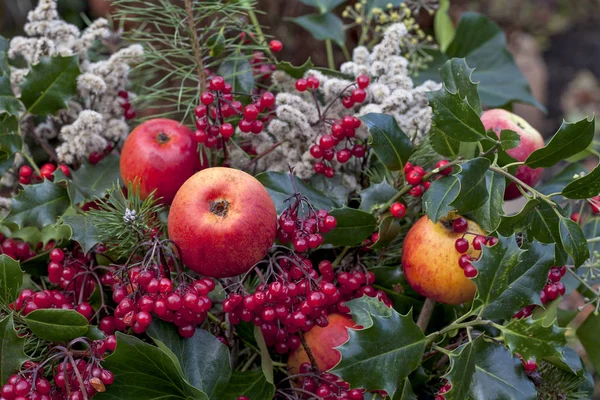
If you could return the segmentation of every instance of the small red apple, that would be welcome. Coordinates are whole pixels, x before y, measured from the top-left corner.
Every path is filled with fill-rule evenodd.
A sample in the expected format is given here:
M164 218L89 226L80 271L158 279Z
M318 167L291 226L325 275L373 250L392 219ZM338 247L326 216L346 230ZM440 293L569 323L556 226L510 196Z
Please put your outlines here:
M501 130L511 130L516 132L520 137L520 144L515 148L508 150L507 153L517 161L525 161L530 154L536 150L544 146L544 140L540 133L521 117L502 109L492 109L484 112L480 118L486 130L493 130L500 138ZM532 187L538 182L543 171L541 168L533 169L524 165L520 165L516 171L515 176L522 181ZM507 200L518 198L521 194L515 183L511 182L506 188L504 197Z
M402 265L407 282L417 292L424 296L445 304L460 304L472 300L476 291L476 286L470 279L466 278L463 270L459 265L459 258L461 254L456 250L455 245L456 240L463 237L463 233L453 231L452 223L447 220L442 220L435 224L426 216L422 216L411 228L404 241L402 252ZM468 224L463 231L470 232L465 237L470 243L478 235L486 236L485 232L474 222L465 219ZM471 243L466 253L475 259L479 256L480 251L475 249Z
M277 226L277 215L274 203L261 183L252 176L242 171L230 168L216 167L202 170L191 177L181 186L172 203L168 219L168 236L179 246L184 263L191 269L203 275L218 278L235 276L246 272L255 264L263 258L275 241Z
M315 326L308 332L303 335L319 368L320 373L326 371L338 364L341 358L341 354L336 348L349 340L349 335L346 328L355 326L354 321L348 316L335 313L328 316L329 324L324 327ZM289 355L287 366L291 375L299 373L301 364L310 362L307 354L302 345Z
M120 165L121 176L125 184L132 183L139 185L141 198L145 199L152 191L156 190L155 196L162 198L161 202L166 204L171 203L177 191L185 181L197 171L207 166L201 163L196 144L193 139L193 134L190 129L174 120L166 119L151 119L137 126L127 138L121 152Z

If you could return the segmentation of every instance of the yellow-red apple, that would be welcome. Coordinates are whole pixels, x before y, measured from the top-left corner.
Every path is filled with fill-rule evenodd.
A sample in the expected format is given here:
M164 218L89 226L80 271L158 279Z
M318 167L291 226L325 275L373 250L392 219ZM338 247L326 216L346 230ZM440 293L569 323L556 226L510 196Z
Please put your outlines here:
M203 275L219 278L235 276L246 272L255 264L263 258L275 241L277 226L277 215L274 203L261 183L252 176L240 170L220 167L203 169L191 177L183 184L175 196L168 217L168 236L178 245L185 265Z
M466 234L453 231L452 222L445 219L434 224L427 216L422 216L410 229L404 241L402 252L402 264L406 280L414 290L424 296L443 303L456 305L472 300L476 291L476 286L466 275L459 265L459 258L461 254L456 250L455 245L456 240L464 236L470 243L478 235L487 235L475 222L467 220ZM466 253L474 259L478 257L480 252L470 245Z
M525 161L530 154L536 150L544 146L544 140L540 133L521 117L517 115L502 109L492 109L484 112L480 118L486 130L493 130L500 138L501 130L511 130L516 132L520 137L520 145L506 152L517 161ZM524 165L520 165L516 171L515 176L522 181L530 186L534 186L540 179L542 172L542 168L533 169ZM504 197L508 200L522 196L515 183L511 182L506 188Z

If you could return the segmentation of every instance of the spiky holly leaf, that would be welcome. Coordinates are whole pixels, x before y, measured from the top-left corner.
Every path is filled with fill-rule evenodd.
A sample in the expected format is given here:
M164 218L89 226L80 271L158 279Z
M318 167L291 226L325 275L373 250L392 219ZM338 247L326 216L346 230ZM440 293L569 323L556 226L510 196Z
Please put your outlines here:
M77 170L72 172L72 178L69 182L69 186L71 198L73 204L78 204L98 198L103 198L110 189L116 184L120 185L121 177L120 173L119 156L115 154L110 154L95 165L86 162Z
M487 232L494 232L500 225L504 212L503 208L504 204L505 178L489 170L485 173L486 190L489 195L484 203L480 207L473 210L472 212L474 220Z
M273 399L275 392L275 386L267 381L263 373L259 369L254 371L234 372L229 381L225 384L220 386L214 396L214 400L236 400L241 396L245 396L250 399Z
M362 211L347 207L333 209L329 214L335 217L337 221L336 228L324 235L324 242L336 246L356 245L360 243L371 235L377 226L377 222L375 218L372 214Z
M391 308L391 314L387 316L371 314L372 326L361 330L348 329L349 340L337 348L341 354L341 360L334 368L332 372L351 384L352 387L360 387L369 390L385 390L393 398L404 379L420 364L426 345L426 339L422 332L413 320L411 312L403 316ZM378 371L378 373L365 373L365 371Z
M454 159L458 157L460 148L460 144L461 142L454 139L445 134L442 130L432 126L429 132L428 137L429 142L432 148L440 155Z
M375 296L375 298L364 295L362 297L344 302L345 305L350 308L350 313L357 326L361 326L363 329L371 327L373 323L372 316L375 315L385 317L389 317L392 312L392 308L387 306Z
M386 178L379 183L373 183L367 188L360 192L361 202L359 209L371 213L375 209L387 203L398 191L392 186L388 182Z
M482 335L477 338L455 350L456 356L451 358L451 369L446 376L452 385L451 390L443 395L448 400L461 400L469 398L476 400L502 399L511 400L536 400L537 393L533 384L527 377L521 363L518 359L511 357L510 353L504 346L491 342L487 342Z
M7 305L15 301L18 296L19 290L23 284L23 271L21 270L19 262L4 254L0 256L0 303Z
M564 187L561 194L565 197L571 199L587 199L596 196L600 193L600 166L596 166L591 172L579 178L574 180Z
M400 233L402 229L398 220L390 215L384 217L379 226L378 231L379 236L376 242L371 245L371 249L375 250L377 249L384 248L390 244Z
M254 87L254 77L252 72L252 68L249 63L246 55L240 51L236 51L224 60L219 67L218 74L224 78L228 83L232 85L232 90L236 92L250 93Z
M497 326L502 332L505 343L513 354L520 354L524 360L532 359L539 362L543 359L551 357L555 357L565 362L562 350L566 344L566 340L565 336L566 328L561 328L553 324L549 326L545 326L544 319L536 319L529 317L530 318L512 319L507 325L501 326Z
M497 227L499 233L505 236L509 236L516 232L525 230L526 226L527 226L530 215L536 207L540 204L540 200L536 199L531 199L527 201L527 202L519 212L515 214L507 216L501 216L501 222L498 228Z
M89 328L87 319L75 310L57 309L38 309L28 314L25 318L25 322L31 331L37 336L42 339L53 342L65 342L85 335Z
M11 313L0 321L0 385L4 385L10 376L18 371L22 363L28 359L24 351L25 337L19 337L14 328L13 314Z
M402 130L393 116L385 114L369 113L359 118L367 125L370 135L369 142L377 156L386 166L389 170L396 171L402 170L413 151L412 143L410 139Z
M486 186L486 173L491 164L489 160L485 158L479 157L468 161L460 165L460 171L454 175L460 182L460 189L458 194L450 206L454 207L459 213L463 214L484 205L489 196L488 190Z
M101 242L97 229L89 217L82 215L69 215L62 217L64 224L68 226L72 232L70 238L80 244L83 251L86 254L96 245Z
M13 200L11 209L4 221L16 223L19 227L30 226L34 226L41 230L47 225L54 224L70 205L69 196L66 188L48 180L44 180L42 183L34 185L26 185Z
M478 92L478 83L473 82L472 77L474 70L468 66L464 58L453 58L446 62L442 68L441 73L442 82L449 92L458 94L461 98L465 98L470 107L479 115L483 114Z
M413 391L412 386L408 378L401 381L399 385L396 393L393 398L393 400L417 400L417 398Z
M447 216L449 212L453 211L455 207L451 205L457 197L461 187L459 179L454 176L449 176L434 181L423 196L423 206L428 218L434 222L438 222L440 218Z
M54 114L59 110L67 107L67 102L76 92L77 87L76 80L80 73L79 64L79 56L75 55L68 57L45 57L37 64L33 65L23 81L20 85L21 91L21 100L30 114L43 116L50 114Z
M325 40L331 40L340 46L343 46L345 41L345 33L343 23L337 16L332 13L326 13L324 14L311 14L305 15L291 19L291 20L305 29L316 39L320 41Z
M510 237L500 236L497 244L491 247L483 246L481 259L472 264L478 269L478 275L473 279L478 289L477 301L484 307L483 317L491 319L509 318L520 309L530 304L540 304L539 293L546 283L548 272L554 261L554 245L546 245L534 241L529 249L525 250L520 249L514 235Z

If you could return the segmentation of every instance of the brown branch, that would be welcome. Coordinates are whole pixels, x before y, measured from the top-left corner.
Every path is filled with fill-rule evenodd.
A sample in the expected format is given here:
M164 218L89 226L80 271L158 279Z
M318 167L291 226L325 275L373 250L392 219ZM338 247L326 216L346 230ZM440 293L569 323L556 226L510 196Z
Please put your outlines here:
M58 163L58 159L57 155L55 151L47 142L47 141L37 135L33 132L30 132L30 136L34 139L39 146L42 147L49 157L51 161Z
M187 21L188 27L192 40L192 44L193 52L196 63L197 73L200 87L200 91L203 92L206 90L206 79L204 71L204 64L203 62L199 44L199 39L195 28L194 21L194 15L192 5L192 0L185 0L185 8L187 15Z
M425 332L435 307L435 301L428 297L425 301L420 313L418 317L417 324L422 331Z
M301 330L299 333L300 340L303 347L308 356L309 359L311 363L311 366L314 372L318 373L319 369L318 370L318 365L315 358L314 357L308 344L305 339L304 334Z

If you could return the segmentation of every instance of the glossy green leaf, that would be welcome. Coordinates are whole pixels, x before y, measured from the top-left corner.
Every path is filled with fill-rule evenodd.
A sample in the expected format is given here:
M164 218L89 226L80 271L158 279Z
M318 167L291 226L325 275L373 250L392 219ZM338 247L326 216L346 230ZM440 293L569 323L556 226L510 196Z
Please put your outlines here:
M559 223L559 230L562 244L567 253L573 258L575 267L579 267L581 265L591 256L587 245L587 241L579 224L568 218L561 217Z
M600 237L600 217L594 217L585 221L585 222L582 228L585 238L590 239ZM588 247L591 254L596 251L600 251L600 242L589 242Z
M342 21L338 17L331 13L326 13L324 14L311 14L293 18L291 20L305 29L317 40L331 40L342 47L345 41L345 33Z
M348 382L354 387L361 387L370 390L385 390L393 398L404 379L420 364L426 345L426 339L419 327L415 324L411 312L404 316L392 309L391 316L382 316L371 314L372 326L361 330L348 329L349 340L337 348L343 356L332 372ZM365 371L377 371L377 373L365 373Z
M30 244L35 245L42 240L41 232L38 228L32 227L25 227L11 233L11 238L20 239ZM51 226L53 225L48 225Z
M580 163L576 163L572 164L568 164L556 171L556 173L540 184L536 185L536 190L537 190L544 194L559 193L572 181L575 174L580 174L587 171L586 167Z
M448 13L450 5L450 0L440 0L439 7L434 16L434 27L435 37L442 51L445 51L453 40L455 33L455 28L451 18Z
M483 205L489 197L488 190L486 186L486 174L490 165L490 160L480 157L468 161L460 165L461 171L454 175L460 182L460 189L459 193L450 205L456 208L458 212L462 214L473 210Z
M502 220L502 216L504 215L504 194L506 181L504 177L489 170L485 173L486 189L489 195L484 204L472 211L473 218L486 232L490 233L495 231L499 226Z
M115 377L114 382L107 391L94 396L94 400L121 400L125 399L148 400L177 400L181 399L190 400L209 400L208 396L191 385L187 383L180 370L173 359L162 350L135 337L117 332L117 347L115 352L103 361L102 366L112 371Z
M228 83L232 85L233 92L251 93L254 86L254 78L251 67L247 59L246 55L240 52L236 52L225 59L221 64L218 70L218 75L222 76Z
M226 384L232 375L228 348L214 336L206 330L198 329L191 338L184 339L178 334L177 328L171 324L155 319L147 330L148 335L154 340L158 347L165 351L165 347L174 354L181 366L184 375L188 383L207 394L209 398L213 396L218 386Z
M533 210L530 215L527 230L528 236L537 240L543 243L561 243L561 240L559 230L559 217L552 207L550 207L546 202L540 202Z
M562 190L561 194L568 199L586 199L591 198L600 194L600 166L596 166L592 172L572 181Z
M350 313L354 322L363 329L370 328L373 324L373 316L390 317L392 313L393 309L387 306L376 297L371 297L364 295L361 297L344 302L345 305L350 309Z
M402 229L398 220L390 215L384 217L379 225L378 232L379 236L377 241L370 246L374 250L387 247L400 233Z
M569 157L578 153L586 148L590 144L594 137L595 127L595 118L589 120L585 118L575 123L568 123L564 121L559 129L545 146L531 153L524 163L532 168L548 168Z
M57 246L64 244L71 238L72 234L71 229L67 226L63 224L55 225L48 225L43 228L40 232L40 241L45 245L51 241L55 242Z
M254 326L254 338L260 351L261 361L261 366L262 372L267 382L273 384L274 382L273 366L273 362L270 356L263 334L258 326Z
M289 173L273 172L264 172L257 175L256 179L260 181L267 190L275 204L278 213L281 213L286 207L285 199L295 193L294 185L299 192L308 198L312 205L318 209L323 209L330 210L336 206L335 202L323 193L315 189L294 176L294 184L293 184Z
M4 254L0 255L0 303L6 305L10 304L16 300L18 296L19 290L23 284L23 271L21 270L19 262Z
M478 269L478 274L473 280L478 289L477 301L484 307L483 318L496 319L508 318L524 307L530 304L540 304L539 293L546 284L548 272L554 261L554 246L533 242L528 250L520 249L514 236L508 237L500 236L497 244L493 246L483 246L481 258L472 264Z
M318 9L320 14L324 14L332 11L336 7L344 2L344 0L299 0L305 4L314 7Z
M498 228L498 232L504 236L511 236L513 233L524 230L527 225L529 219L531 214L540 203L540 200L536 199L531 199L527 201L527 202L519 212L515 214L507 216L501 216L501 222Z
M15 116L19 116L22 112L24 108L22 104L19 100L14 94L11 87L10 78L11 77L7 74L3 75L0 75L0 114L5 113ZM5 53L0 53L0 57L5 57Z
M475 343L480 339L476 339L476 341L467 343L453 351L454 356L450 358L450 369L444 377L446 378L451 385L451 390L444 394L445 400L460 400L469 398L474 376L476 370L475 365Z
M342 176L339 173L332 178L328 178L321 174L314 174L309 181L310 185L317 190L327 194L328 197L335 203L337 207L341 207L347 204L349 200L349 196L352 190L344 185Z
M58 217L62 215L70 205L69 196L66 188L59 185L48 180L44 180L42 183L34 185L26 185L13 200L11 209L4 221L16 223L19 227L32 226L42 229L45 225L53 224L57 221Z
M359 210L345 207L332 210L329 214L335 217L337 221L336 228L329 232L323 235L324 242L336 246L349 246L358 244L371 235L375 230L377 226L377 221L373 215Z
M388 183L387 179L385 179L379 183L373 183L368 187L360 192L361 202L359 209L366 212L370 213L388 202L398 191Z
M216 400L236 400L241 396L245 396L250 399L273 399L275 392L275 386L267 381L261 370L255 370L257 371L234 372L230 380L224 385L220 386L214 398Z
M25 321L30 330L37 336L42 339L53 342L66 342L85 335L88 330L88 322L86 318L75 310L55 309L39 309L30 313L25 317Z
M277 70L283 71L291 77L296 79L303 78L307 71L314 68L314 64L312 62L311 58L308 58L302 65L298 66L293 65L288 61L279 61L275 64Z
M455 210L455 207L451 205L457 197L460 191L460 182L456 176L448 176L434 181L423 196L423 207L429 219L436 223L441 218L447 216L449 212Z
M538 362L548 357L556 357L564 361L562 350L566 343L565 335L567 328L560 328L554 324L549 326L545 326L542 319L534 319L530 317L529 318L513 319L506 325L499 328L503 335L505 343L513 354L520 354L524 360L532 359Z
M413 150L411 141L398 125L395 119L392 115L372 113L359 117L367 125L370 134L369 141L374 151L378 157L385 165L389 170L396 171L403 169Z
M95 165L86 162L77 170L72 172L72 178L69 182L73 204L79 204L91 200L104 197L107 191L113 187L116 183L121 181L119 156L115 154L110 154Z
M100 243L100 240L96 226L92 222L87 216L81 215L71 215L67 216L63 216L62 219L65 224L70 227L72 233L70 238L80 244L85 254L87 254L96 244Z
M26 337L19 337L14 328L13 314L11 312L0 321L0 385L4 385L8 380L8 378L19 370L23 362L29 359L24 352L24 346L26 341Z
M501 144L502 149L506 151L518 147L520 144L520 135L514 131L510 130L502 130L500 134L500 138Z
M25 106L28 113L35 115L43 115L54 114L59 110L67 107L67 101L76 94L77 85L76 80L80 73L79 64L79 56L76 55L68 57L45 57L37 64L33 65L23 81L20 85L21 91L21 100Z
M482 115L482 110L477 87L477 83L472 80L473 69L468 66L464 58L452 58L444 64L441 70L441 76L443 84L450 93L458 94L460 98L465 98L468 104L478 115Z
M460 146L460 142L450 137L444 133L444 131L434 126L432 126L429 133L428 138L431 145L434 150L440 155L454 159L458 157L459 150Z
M600 331L600 314L594 313L590 313L584 322L577 329L576 333L577 337L585 349L587 355L595 370L600 372L600 335L598 334Z

